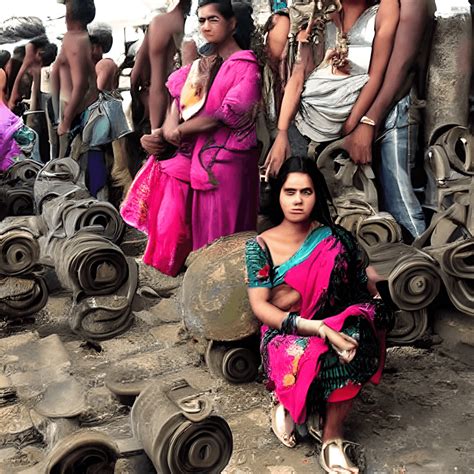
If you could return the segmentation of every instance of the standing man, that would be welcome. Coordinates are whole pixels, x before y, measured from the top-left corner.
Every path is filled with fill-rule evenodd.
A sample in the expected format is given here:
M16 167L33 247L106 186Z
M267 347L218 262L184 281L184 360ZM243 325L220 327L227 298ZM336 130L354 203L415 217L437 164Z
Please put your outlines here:
M59 118L58 134L60 138L60 157L66 156L69 152L70 144L81 125L81 115L89 105L93 103L97 98L96 74L92 57L92 49L87 29L87 25L92 22L95 16L95 6L93 0L63 0L59 2L66 4L66 20L67 32L64 37L61 51L53 68L51 78L51 84L55 111Z
M152 131L159 128L164 120L168 104L168 98L165 85L168 76L174 68L173 58L180 48L183 37L186 18L189 14L191 6L191 0L179 0L176 6L167 13L158 15L151 21L142 44L137 54L136 61L131 74L131 92L133 101L140 101L145 110L144 115L148 112ZM141 123L144 117L134 117L134 123Z
M57 52L57 46L49 42L47 37L43 36L28 43L25 48L25 56L19 71L14 82L9 101L9 107L12 111L22 99L22 95L20 90L23 79L26 74L30 75L32 79L32 90L31 96L32 102L30 105L30 110L38 110L40 106L40 94L41 68L48 66L55 60Z
M92 47L92 59L94 64L97 77L97 87L99 91L112 91L118 88L118 68L115 62L110 58L103 58L103 55L107 53L111 50L113 43L112 29L108 24L102 23L94 23L88 26L89 35Z
M426 228L422 207L415 194L411 179L411 171L414 166L418 137L419 120L416 116L419 112L417 102L424 98L424 84L434 22L435 0L400 0L400 17L393 49L386 72L383 84L374 102L361 121L345 138L344 145L354 163L364 164L372 162L372 148L376 136L380 151L379 159L375 164L380 184L380 194L382 198L384 210L389 211L413 238L420 236Z
M95 65L99 95L98 100L89 107L89 116L82 135L83 144L89 146L89 161L93 154L97 169L97 163L102 162L104 172L99 180L98 175L89 177L89 189L92 194L103 199L113 200L113 196L108 193L112 188L106 186L110 173L115 188L127 189L132 180L128 167L124 138L130 131L122 106L122 98L118 90L118 68L115 62L109 58L103 58L104 54L109 52L113 43L112 28L103 22L89 25L88 29L92 46L92 59ZM117 199L121 199L121 192Z

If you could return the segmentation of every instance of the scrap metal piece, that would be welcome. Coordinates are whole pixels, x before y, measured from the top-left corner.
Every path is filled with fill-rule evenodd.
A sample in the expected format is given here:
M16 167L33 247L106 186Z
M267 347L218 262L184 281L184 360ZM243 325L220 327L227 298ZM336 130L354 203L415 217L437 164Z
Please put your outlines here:
M86 408L84 387L71 377L69 377L64 380L56 381L48 385L41 401L35 406L35 410L41 415L51 418L72 418L84 412Z
M0 317L10 323L22 320L26 317L35 314L45 307L47 303L49 294L44 279L38 276L33 275L24 278L14 277L10 277L0 278Z
M181 305L184 323L189 332L197 337L203 337L208 340L227 341L238 340L257 333L259 324L252 312L249 304L245 282L245 244L248 239L255 236L255 233L244 232L221 238L196 253L193 257L183 279L181 295ZM206 278L201 277L206 274Z
M70 238L80 231L90 230L96 234L104 237L112 242L118 242L123 234L125 225L117 210L112 204L92 198L71 200L64 196L60 196L51 200L43 205L42 216L48 228L48 237L66 238Z
M429 323L428 308L424 308L416 311L409 311L401 310L395 311L394 316L395 323L393 328L387 333L387 343L390 345L398 345L396 346L410 345L420 339L427 330Z
M111 294L106 295L74 299L71 309L69 319L70 326L73 331L86 339L97 340L109 339L126 331L131 325L133 321L133 316L131 313L133 298L136 292L138 281L138 270L134 259L129 258L125 260L126 270L126 279L120 288L111 292Z
M17 400L17 392L9 377L4 375L0 375L0 407L11 404Z
M338 140L327 147L317 158L317 165L324 176L337 215L335 221L351 232L355 234L360 223L366 218L377 213L378 209L378 197L374 182L375 176L370 165L357 165L348 157L343 147L343 140Z
M254 381L257 377L260 364L260 358L258 348L244 347L243 344L235 345L228 345L216 343L215 341L210 341L206 350L205 359L207 365L212 374L233 383L248 383Z
M30 159L27 159L16 162L10 167L2 178L3 182L13 185L18 184L22 184L30 186L33 186L34 182L42 168L42 164Z
M474 238L470 238L459 241L440 247L434 247L425 249L431 256L439 262L442 270L441 275L447 291L448 296L453 304L458 310L470 315L474 315L474 264L473 260L474 250Z
M470 11L466 1L466 7L453 9L450 13L437 16L433 37L427 77L427 91L425 117L425 134L426 142L431 145L438 134L448 127L455 125L468 126L469 93L472 68L472 27Z
M165 474L202 473L219 474L227 464L232 454L233 446L232 433L225 419L212 414L212 406L208 397L202 392L195 390L183 379L170 384L151 383L139 396L132 407L131 420L134 436L142 442L145 451L150 458L158 472Z
M392 215L386 212L380 212L372 216L370 216L359 222L356 233L358 240L362 247L366 248L386 243L390 243L401 242L402 239L401 228Z
M10 276L21 275L33 269L39 263L40 249L36 236L28 230L20 227L12 228L0 234L0 274Z
M370 263L380 276L388 280L390 294L394 304L400 309L411 312L420 310L430 305L438 295L441 288L441 279L439 266L435 259L423 250L401 243L391 243L367 248Z
M40 239L41 260L47 263L53 263L58 277L63 287L72 291L76 300L81 295L92 296L113 294L127 281L129 268L126 258L120 248L103 237L87 232L81 232L68 239L60 239L56 238L48 239L44 238Z
M409 260L404 257L396 264L388 279L390 293L393 301L400 309L410 311L420 310L430 305L438 295L441 287L441 280L438 267L435 260L432 257L420 251L410 256Z
M0 221L9 216L30 216L34 214L34 199L32 187L23 186L19 187L9 187L5 184L0 190Z
M59 159L54 159L47 163L39 173L34 184L34 193L36 213L41 214L44 203L57 197L62 196L67 199L78 199L89 198L90 194L81 180L81 171L78 163L70 158L63 158Z
M75 432L58 442L53 448L45 460L31 468L21 471L21 474L79 474L90 473L113 474L115 465L119 455L119 451L116 443L108 436L98 431L86 430Z

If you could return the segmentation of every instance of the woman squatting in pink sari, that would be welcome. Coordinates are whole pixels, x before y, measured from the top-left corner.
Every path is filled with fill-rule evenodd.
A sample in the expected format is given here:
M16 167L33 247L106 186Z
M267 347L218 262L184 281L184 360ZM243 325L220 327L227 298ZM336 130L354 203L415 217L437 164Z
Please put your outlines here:
M190 251L198 249L220 237L242 231L255 230L258 206L258 154L255 122L260 96L260 73L255 54L249 50L250 33L240 30L229 0L200 0L198 12L202 35L212 47L212 53L170 74L167 84L172 103L163 126L155 132L161 139L163 146L173 144L177 149L169 158L163 152L151 156L139 172L121 208L121 213L125 222L148 234L148 242L143 261L164 273L174 276L178 273Z
M268 387L274 394L276 403L272 411L272 428L281 442L290 448L295 445L295 424L305 424L309 418L319 419L324 431L318 433L318 423L307 423L314 434L321 438L323 443L320 462L326 472L357 473L358 469L345 454L349 442L344 440L343 424L354 399L367 381L379 382L385 358L385 331L392 321L381 299L374 299L370 294L366 270L367 264L356 242L350 233L332 222L327 201L329 195L323 177L310 159L293 157L284 162L273 187L276 226L247 242L246 251L249 297L253 312L262 323L261 334L261 353Z

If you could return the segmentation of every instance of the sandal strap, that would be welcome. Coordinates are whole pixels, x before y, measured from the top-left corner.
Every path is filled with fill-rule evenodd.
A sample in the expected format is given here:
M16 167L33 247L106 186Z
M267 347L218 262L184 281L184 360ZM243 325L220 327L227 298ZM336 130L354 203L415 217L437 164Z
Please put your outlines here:
M349 471L351 467L356 467L348 457L346 453L346 449L347 449L349 445L359 445L359 444L351 441L345 440L341 438L335 438L327 441L323 443L321 450L320 457L320 463L322 468L327 472L333 471L336 466L331 467L327 465L326 458L326 451L329 446L334 444L342 451L343 455L346 459L346 463L349 469L343 468L341 465L340 467Z

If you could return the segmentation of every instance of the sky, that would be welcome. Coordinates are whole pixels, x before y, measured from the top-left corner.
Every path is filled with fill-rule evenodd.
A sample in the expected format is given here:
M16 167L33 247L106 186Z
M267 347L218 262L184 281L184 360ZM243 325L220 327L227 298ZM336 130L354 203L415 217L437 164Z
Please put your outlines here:
M96 16L95 21L103 21L112 25L114 33L114 45L108 56L118 60L123 53L124 47L124 41L138 40L143 34L134 26L139 24L148 23L154 9L167 7L172 0L95 0L96 10ZM0 22L12 16L37 16L42 19L46 26L48 35L52 40L66 30L63 17L66 8L55 0L10 0L7 7L3 6L0 11ZM435 0L440 14L449 13L450 9L465 6L469 4L468 0ZM192 22L193 18L189 18L186 27L187 33L196 29L197 22ZM1 3L8 3L6 0Z
M96 12L95 21L101 21L110 24L113 29L114 42L111 52L105 55L119 61L123 58L125 41L131 41L139 39L143 36L141 31L134 26L148 23L153 10L157 8L166 8L168 0L95 0ZM49 40L61 43L55 39L66 31L64 16L66 7L55 0L15 0L8 2L8 7L1 8L0 15L0 22L12 16L36 16L42 19L46 27ZM13 49L6 46L1 46L6 49Z
M106 21L106 20L125 23L129 23L141 18L142 19L155 8L160 7L167 3L167 0L95 0L97 12L97 20ZM8 7L2 7L0 14L0 20L3 20L11 16L22 15L38 16L45 20L48 16L53 18L64 14L64 6L60 4L55 0L21 0L7 1L5 0L1 3L8 3ZM438 7L443 8L449 6L464 5L468 3L468 0L436 0Z
M146 17L153 9L164 5L167 0L95 0L96 10L96 19L100 21L105 21L129 24ZM55 0L15 0L13 1L8 1L8 7L2 7L0 14L0 21L12 16L37 16L45 20L57 17L64 15L65 9L64 5L60 4Z

